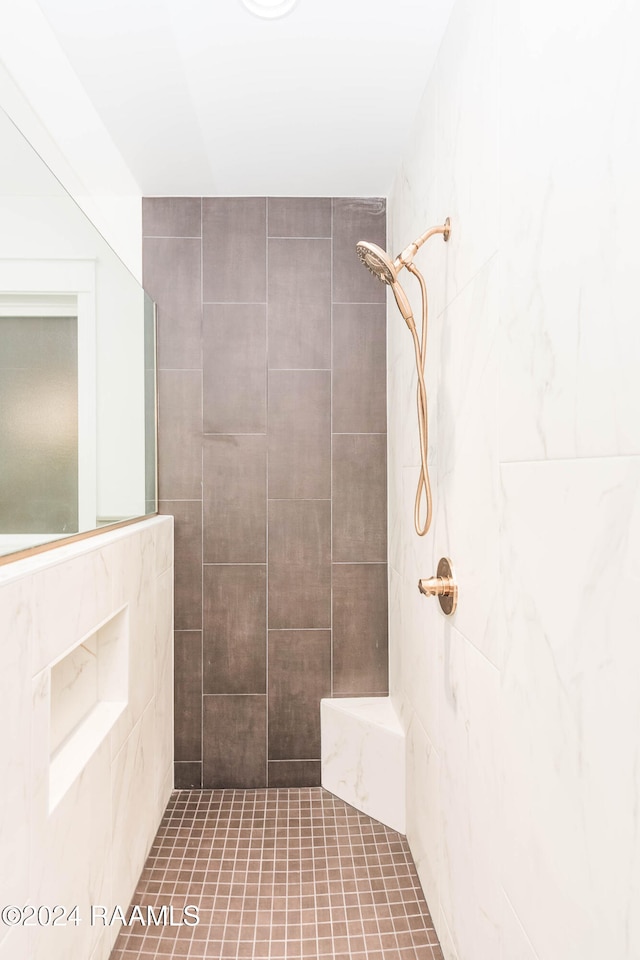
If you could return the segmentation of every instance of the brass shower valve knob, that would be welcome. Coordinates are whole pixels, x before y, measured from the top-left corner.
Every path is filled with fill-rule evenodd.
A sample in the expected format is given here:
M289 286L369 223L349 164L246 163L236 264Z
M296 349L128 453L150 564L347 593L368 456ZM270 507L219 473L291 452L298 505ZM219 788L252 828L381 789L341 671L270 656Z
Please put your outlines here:
M437 576L418 580L419 591L426 596L437 596L443 613L448 616L454 613L457 605L458 589L451 561L447 558L441 558L438 564Z
M426 596L447 596L452 595L455 585L451 579L446 577L433 577L419 580L419 590Z

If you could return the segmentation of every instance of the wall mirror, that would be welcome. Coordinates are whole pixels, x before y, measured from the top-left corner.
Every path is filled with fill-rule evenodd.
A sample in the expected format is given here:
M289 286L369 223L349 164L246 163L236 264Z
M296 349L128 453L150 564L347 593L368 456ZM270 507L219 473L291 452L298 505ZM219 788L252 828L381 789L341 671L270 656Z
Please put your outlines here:
M0 110L0 399L0 562L35 547L154 513L157 509L156 463L155 309L151 299L2 109Z

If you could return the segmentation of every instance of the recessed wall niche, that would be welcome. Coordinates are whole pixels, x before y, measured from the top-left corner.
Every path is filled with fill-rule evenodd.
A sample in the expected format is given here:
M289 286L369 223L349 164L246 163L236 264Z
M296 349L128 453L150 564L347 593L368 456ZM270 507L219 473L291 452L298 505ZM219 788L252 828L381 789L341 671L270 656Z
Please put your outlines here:
M87 635L52 666L50 678L50 740L49 809L53 809L86 765L127 705L128 699L129 622L128 607L124 607Z

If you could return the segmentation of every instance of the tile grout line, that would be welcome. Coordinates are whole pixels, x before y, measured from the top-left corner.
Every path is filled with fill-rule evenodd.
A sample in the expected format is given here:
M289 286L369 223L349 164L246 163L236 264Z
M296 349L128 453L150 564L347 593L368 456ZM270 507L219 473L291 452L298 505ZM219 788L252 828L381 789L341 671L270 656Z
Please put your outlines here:
M325 240L331 240L331 236L290 236L268 235L268 239L273 240Z
M234 562L218 561L220 562L212 561L205 561L203 565L206 566L250 566L263 567L267 565L266 562Z
M264 696L264 694L260 692L250 692L240 693L236 692L232 693L225 693L216 692L212 693L203 693L203 699L217 697L217 698L224 697L255 697ZM237 788L240 789L258 789L256 788ZM203 788L206 789L213 789L211 788ZM224 789L222 788L214 788L217 789Z
M276 764L285 763L289 764L294 763L301 763L318 762L318 757L312 757L310 758L281 759L277 760L270 760L270 763ZM281 788L284 789L290 789L288 788Z
M192 236L184 236L162 235L143 235L143 241L146 240L200 240L200 237Z
M319 502L330 503L332 498L269 498L269 502L283 502L290 503L313 502Z

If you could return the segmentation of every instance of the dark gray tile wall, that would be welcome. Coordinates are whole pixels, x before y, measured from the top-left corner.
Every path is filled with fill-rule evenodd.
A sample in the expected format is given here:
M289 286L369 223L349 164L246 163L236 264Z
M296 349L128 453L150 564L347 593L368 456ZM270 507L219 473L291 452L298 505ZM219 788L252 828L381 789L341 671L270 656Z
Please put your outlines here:
M268 761L268 782L270 787L295 788L302 784L308 786L321 786L321 765L320 760L304 761Z
M377 199L283 198L146 198L143 203L145 285L158 304L160 510L174 515L176 543L175 660L175 776L177 787L312 786L320 783L320 699L325 696L384 695L387 691L386 425L385 289L357 260L354 243L363 238L385 246L385 203Z
M267 761L266 738L266 695L205 695L203 699L203 786L213 788L220 788L224 786L243 788L256 788L265 786Z
M270 760L305 760L320 756L320 714L318 706L320 698L331 696L331 630L326 630L269 630L268 728ZM297 669L291 669L291 664L296 664Z
M383 562L386 558L386 438L385 434L333 434L333 560L341 562Z
M266 200L262 198L211 198L202 200L203 276L203 298L205 303L266 303Z
M386 286L358 262L354 252L358 240L365 239L386 249L386 206L384 200L375 200L363 201L359 199L340 198L333 201L332 259L333 263L333 303L386 303Z
M322 370L275 370L269 372L269 408L268 427L269 449L269 495L271 499L331 499L331 372Z
M203 653L204 663L203 694L252 694L265 692L266 676L265 624L266 620L266 566L262 564L204 564L204 634Z
M201 240L189 238L150 238L145 241L143 269L147 291L157 303L162 303L165 320L163 337L158 343L158 365L160 369L200 369L202 364L201 353L202 349Z
M266 430L267 402L266 342L266 304L235 304L208 304L204 305L202 337L203 341L205 379L204 384L204 429L206 433L238 434L251 433L264 434Z
M300 237L313 238L332 238L332 200L328 198L288 198L270 198L268 202L269 209L268 232L269 237L277 237L292 238Z
M333 308L333 429L335 433L386 433L386 391L379 387L386 382L386 320L384 312L378 304L335 304Z
M204 563L266 563L267 453L266 437L262 435L205 435L203 446Z
M202 371L197 369L159 369L157 374L158 386L158 474L159 500L202 500Z
M174 626L177 631L202 630L202 502L194 500L160 500L159 505L159 513L174 516L174 567L175 585Z
M180 631L176 630L174 637L174 652L175 682L174 691L174 736L176 757L186 762L200 762L202 753L202 631Z
M387 689L388 616L386 566L380 563L336 563L333 570L333 587L334 609L333 632L334 693L348 695L363 695L384 694Z
M268 309L269 369L330 369L331 355L331 239L292 239L269 238L269 298Z
M269 600L268 625L270 629L308 629L331 628L331 500L270 500L269 505L269 522L268 526Z

